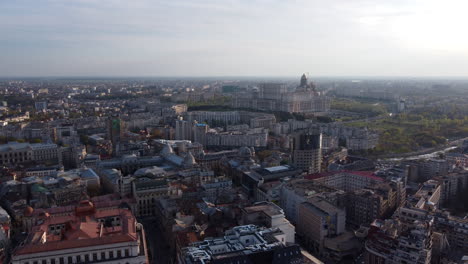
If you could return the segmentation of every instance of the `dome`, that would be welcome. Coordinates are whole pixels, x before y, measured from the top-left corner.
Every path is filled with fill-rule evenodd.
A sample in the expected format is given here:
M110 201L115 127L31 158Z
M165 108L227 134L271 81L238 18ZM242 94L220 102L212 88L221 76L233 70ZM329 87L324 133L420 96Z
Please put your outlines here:
M183 162L184 166L188 166L186 167L192 166L196 164L196 161L194 157L191 153L192 152L188 152L188 153L184 158Z
M239 150L239 155L242 157L248 157L252 156L252 151L247 147L241 147Z
M24 210L24 216L28 216L28 217L32 215L34 211L34 210L31 206L27 206Z
M171 154L173 154L174 153L172 147L168 144L166 144L161 152L162 155L165 156Z
M164 169L161 168L156 166L150 166L152 167L147 167L138 169L138 170L133 173L133 176L137 177L141 176L156 177L164 174L165 173Z

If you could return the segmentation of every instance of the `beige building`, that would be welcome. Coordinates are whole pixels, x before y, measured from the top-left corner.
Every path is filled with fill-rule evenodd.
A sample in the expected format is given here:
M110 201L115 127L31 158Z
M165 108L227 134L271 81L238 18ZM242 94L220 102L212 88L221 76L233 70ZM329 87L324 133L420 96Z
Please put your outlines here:
M335 237L345 232L346 213L344 209L338 208L321 197L313 197L299 205L297 229L298 236L306 247L314 252L322 252L323 250L325 237Z
M154 178L143 177L134 179L132 182L132 189L133 197L136 201L137 205L135 214L140 217L143 216L152 216L155 214L156 204L157 200L166 197L175 197L181 195L181 191L176 187L171 185L166 179L162 178Z
M46 144L38 143L34 144L14 142L10 142L7 144L0 145L0 164L5 165L14 165L24 163L37 162L46 163L61 164L61 159L60 150L56 144Z

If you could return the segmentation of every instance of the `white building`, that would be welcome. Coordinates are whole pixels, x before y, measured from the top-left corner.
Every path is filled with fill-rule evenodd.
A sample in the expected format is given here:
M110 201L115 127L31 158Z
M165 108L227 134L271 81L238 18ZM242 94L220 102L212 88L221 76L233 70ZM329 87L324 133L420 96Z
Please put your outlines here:
M191 140L192 138L192 123L188 121L180 119L176 120L176 132L175 139L178 140Z
M237 111L193 111L191 112L184 112L184 120L188 120L187 121L192 124L195 120L200 123L204 122L209 124L216 123L216 122L226 124L226 125L231 124L238 124L240 121L240 113Z
M206 135L206 146L219 146L240 147L244 146L249 147L266 147L268 142L268 130L259 131L255 130L250 131L237 131L218 133L211 130Z
M277 228L263 228L252 225L245 226L237 226L225 232L223 237L208 239L190 244L189 246L180 250L177 263L186 264L213 263L302 263L303 259L299 245L288 245L285 241L285 234Z
M280 207L273 203L269 202L260 202L248 207L244 207L242 214L242 224L253 224L258 226L262 226L270 228L279 228L285 235L285 243L295 243L295 228L286 218L284 212Z

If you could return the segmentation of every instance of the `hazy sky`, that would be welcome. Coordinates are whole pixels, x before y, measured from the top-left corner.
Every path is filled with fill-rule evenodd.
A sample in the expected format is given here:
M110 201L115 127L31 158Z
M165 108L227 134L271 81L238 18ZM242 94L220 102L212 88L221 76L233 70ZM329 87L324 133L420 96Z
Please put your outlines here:
M227 76L231 75L266 76L294 76L308 71L311 77L318 76L468 76L468 0L238 0L0 0L0 76Z

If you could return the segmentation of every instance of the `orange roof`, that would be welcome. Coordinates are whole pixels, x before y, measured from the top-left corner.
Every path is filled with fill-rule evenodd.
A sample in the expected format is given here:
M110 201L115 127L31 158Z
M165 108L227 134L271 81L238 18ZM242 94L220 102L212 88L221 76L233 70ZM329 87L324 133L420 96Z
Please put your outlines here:
M199 241L198 237L197 236L194 232L191 232L187 233L187 238L189 242L189 244L192 243Z
M134 199L127 199L129 198L122 199L118 199L118 195L112 194L107 195L92 197L91 201L97 209L108 208L114 208L118 207L121 203L125 202L129 204L137 203ZM52 215L61 214L67 214L71 213L75 210L76 206L69 205L67 206L55 207L44 209L40 208L34 209L31 216L38 216L42 213L47 212Z
M15 252L15 255L19 255L74 248L95 246L99 245L126 242L137 241L138 239L136 232L136 223L135 218L129 209L99 209L91 214L83 215L78 212L77 216L73 210L68 215L48 216L42 224L34 227L26 243ZM106 227L98 220L106 217L119 217L121 222L121 226L112 226ZM65 223L65 226L60 233L50 232L48 227ZM41 240L45 232L46 234L45 242Z

